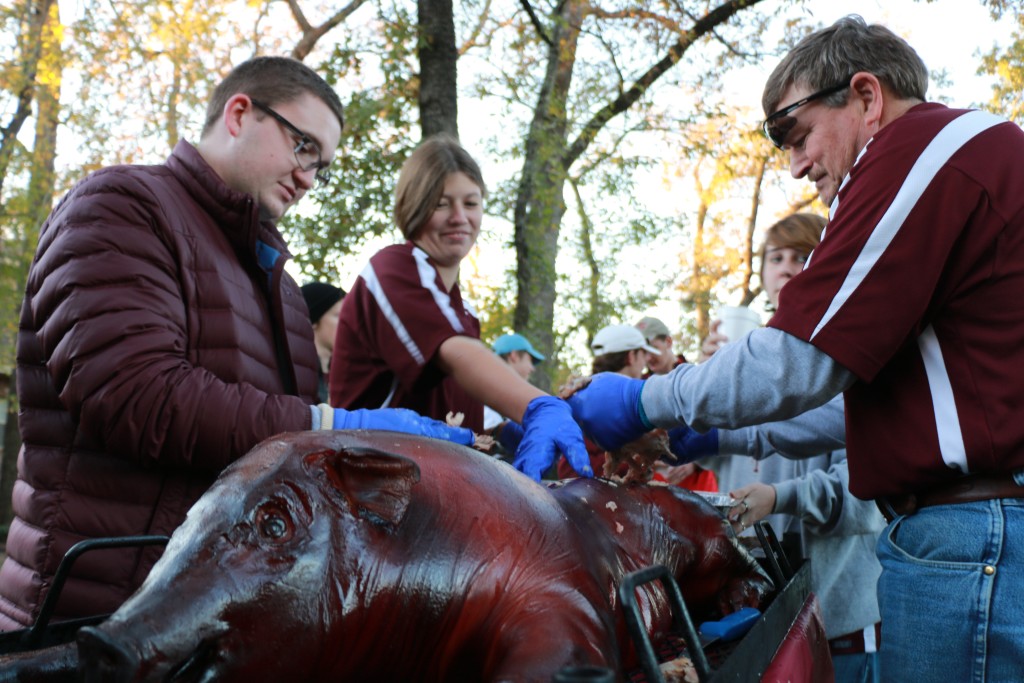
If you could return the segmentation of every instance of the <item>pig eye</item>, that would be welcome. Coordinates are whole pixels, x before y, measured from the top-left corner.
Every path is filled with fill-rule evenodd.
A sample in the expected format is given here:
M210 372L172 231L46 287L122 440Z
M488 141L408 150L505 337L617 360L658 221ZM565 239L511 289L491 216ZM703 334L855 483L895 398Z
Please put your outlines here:
M261 536L271 541L278 542L286 541L291 538L293 531L293 527L290 518L275 507L261 509L257 514L256 521L256 526Z

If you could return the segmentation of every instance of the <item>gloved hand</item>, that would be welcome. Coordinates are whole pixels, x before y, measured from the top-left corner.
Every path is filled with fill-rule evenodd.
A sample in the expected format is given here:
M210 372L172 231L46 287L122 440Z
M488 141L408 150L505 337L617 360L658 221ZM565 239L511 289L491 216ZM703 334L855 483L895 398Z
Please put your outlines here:
M497 434L497 439L506 452L511 454L515 453L524 435L524 430L519 424L511 420L507 420L501 424Z
M443 422L422 416L410 409L396 408L382 408L380 409L361 409L349 411L342 409L330 409L321 411L322 416L321 429L369 429L394 431L446 440L471 447L476 439L471 429L457 427L452 427Z
M627 377L617 373L604 372L594 376L588 386L578 391L567 399L574 418L586 434L604 450L617 450L627 443L636 439L653 428L644 415L640 398L645 381Z
M568 404L560 399L544 394L531 400L523 416L522 425L524 433L516 453L513 465L519 470L539 482L544 472L552 465L560 451L578 474L585 477L593 476L589 458L579 426L574 421Z
M719 437L717 428L711 428L705 433L700 433L684 425L668 430L669 444L669 449L677 458L677 464L684 464L692 462L706 456L719 454Z

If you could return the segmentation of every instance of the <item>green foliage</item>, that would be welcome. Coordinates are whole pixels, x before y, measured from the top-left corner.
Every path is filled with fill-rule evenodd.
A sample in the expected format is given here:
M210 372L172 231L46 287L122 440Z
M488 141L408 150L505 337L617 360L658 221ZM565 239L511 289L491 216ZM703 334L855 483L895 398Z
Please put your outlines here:
M338 42L319 70L346 101L346 123L341 144L332 167L334 178L328 187L313 193L320 207L314 215L293 214L282 221L282 228L289 239L296 263L305 275L316 278L336 279L340 262L354 253L370 239L392 231L399 236L391 221L394 188L401 165L415 144L414 133L418 119L418 81L414 64L415 50L415 19L406 9L395 7L392 15L380 9L371 31L353 30L337 35ZM352 83L366 84L361 88L347 91Z
M235 32L229 28L229 3L225 0L114 0L102 3L84 3L82 17L73 25L69 62L81 79L77 100L68 112L66 123L82 141L78 152L87 167L117 163L156 161L166 156L181 137L198 140L211 88L232 65L230 49Z
M56 29L57 5L46 0L42 2L26 2L0 13L0 22L12 29L13 41L0 43L2 53L0 109L10 116L3 121L0 169L4 200L0 205L0 307L0 375L10 374L15 361L15 340L26 275L37 239L39 223L48 209L53 173L53 145L56 123L52 114L60 93L60 33ZM39 102L35 119L35 150L29 152L19 136L28 121L33 94Z
M639 90L636 101L618 111L608 109L631 91L700 17L720 4L683 1L533 2L544 36L518 3L466 0L455 4L462 137L483 165L489 186L488 224L511 225L519 205L523 243L544 257L530 263L539 276L531 292L517 292L517 259L511 228L481 238L500 253L501 262L466 265L462 283L480 311L485 340L512 329L517 305L551 297L556 306L535 314L531 323L548 329L554 358L545 368L554 382L590 362L577 351L602 324L629 321L656 301L672 303L685 312L678 324L697 339L714 305L753 294L751 253L763 228L780 216L758 215L757 205L805 206L805 190L786 177L782 156L770 151L753 125L760 112L736 111L724 97L723 79L736 67L775 59L818 21L798 0L746 7L688 48L679 63ZM90 170L112 162L161 161L178 138L197 138L210 88L230 66L253 54L286 54L300 38L288 4L262 0L248 1L239 20L239 4L223 0L114 0L79 4L81 14L70 31L63 67L73 77L60 119L62 137L74 140L72 153L64 152L55 181L57 195ZM415 3L375 0L325 35L306 61L326 75L346 103L346 125L333 170L337 179L326 189L316 190L282 224L304 276L332 279L375 237L395 234L390 215L397 170L419 138ZM34 214L47 201L28 196L34 150L18 145L5 172L0 219L0 332L0 353L10 349L24 273L39 224ZM982 70L1000 78L992 105L1019 121L1024 120L1024 27L1010 44L986 54ZM22 66L14 56L28 1L0 8L0 112L9 112ZM580 10L578 42L552 52L543 38L555 35L554 11L571 3ZM1024 0L986 0L994 16L1023 10ZM767 44L768 26L782 24L785 38L779 45ZM549 78L563 77L564 90L540 96ZM668 265L654 267L646 256L670 254ZM306 3L308 14L329 12L323 6ZM547 68L553 55L562 71Z
M1024 126L1024 14L1017 18L1017 27L1008 46L991 50L982 57L982 62L979 72L997 77L989 107L998 112Z

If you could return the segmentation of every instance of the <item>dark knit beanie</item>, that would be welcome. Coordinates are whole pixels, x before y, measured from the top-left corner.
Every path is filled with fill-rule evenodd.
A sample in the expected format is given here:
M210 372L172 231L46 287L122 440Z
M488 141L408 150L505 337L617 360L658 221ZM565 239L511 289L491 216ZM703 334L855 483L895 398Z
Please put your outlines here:
M302 293L308 307L311 324L316 324L327 311L345 296L346 292L342 289L331 284L320 282L312 282L301 286Z

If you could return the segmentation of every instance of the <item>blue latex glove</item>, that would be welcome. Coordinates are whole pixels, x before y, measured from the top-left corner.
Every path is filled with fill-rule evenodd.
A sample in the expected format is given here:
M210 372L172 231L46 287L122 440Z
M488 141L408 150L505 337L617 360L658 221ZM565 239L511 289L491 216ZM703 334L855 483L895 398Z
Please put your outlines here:
M700 634L706 637L729 641L734 640L745 634L757 623L761 616L761 612L755 608L745 607L717 621L702 622L699 627Z
M625 444L636 439L653 428L644 414L639 400L645 381L607 372L595 375L588 386L572 395L567 401L571 407L574 419L591 439L605 450L617 450Z
M668 430L669 444L669 449L676 458L679 465L689 463L706 456L719 454L719 437L717 428L712 428L705 433L700 433L684 425Z
M508 454L515 453L524 435L524 430L518 423L508 420L502 424L498 432L497 437L498 441Z
M568 404L563 400L547 395L534 398L528 405L522 420L523 436L516 453L513 465L520 471L538 481L554 462L560 450L575 471L582 476L591 477L593 473L580 428L575 422Z
M322 423L322 429L368 429L394 431L446 440L467 446L473 445L475 437L471 429L450 426L442 422L422 416L412 410L400 408L384 408L380 409L361 409L349 411L342 409L332 409L333 417L333 424L329 425Z

